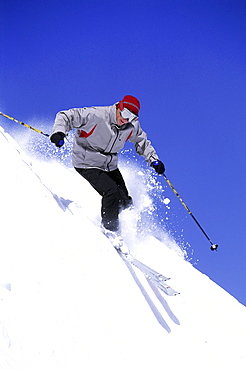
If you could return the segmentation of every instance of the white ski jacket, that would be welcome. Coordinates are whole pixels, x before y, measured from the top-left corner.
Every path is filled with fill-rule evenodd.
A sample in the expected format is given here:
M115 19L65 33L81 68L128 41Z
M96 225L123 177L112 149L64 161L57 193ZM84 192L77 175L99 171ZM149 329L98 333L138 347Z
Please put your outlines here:
M116 120L116 104L111 106L75 108L59 112L56 116L53 128L53 133L60 132L66 133L74 128L77 129L74 138L72 161L75 168L98 168L107 171L115 170L118 166L118 153L124 146L127 139L134 144L137 153L145 158L146 161L150 164L154 161L159 159L155 151L147 137L146 133L141 129L139 121L128 123L119 127Z

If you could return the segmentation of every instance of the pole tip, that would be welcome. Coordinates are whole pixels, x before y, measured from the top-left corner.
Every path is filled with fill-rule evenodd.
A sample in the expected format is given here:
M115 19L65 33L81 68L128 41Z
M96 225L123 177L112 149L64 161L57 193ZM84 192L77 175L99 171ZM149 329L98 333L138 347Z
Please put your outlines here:
M212 244L210 249L213 251L218 249L218 245L216 244Z

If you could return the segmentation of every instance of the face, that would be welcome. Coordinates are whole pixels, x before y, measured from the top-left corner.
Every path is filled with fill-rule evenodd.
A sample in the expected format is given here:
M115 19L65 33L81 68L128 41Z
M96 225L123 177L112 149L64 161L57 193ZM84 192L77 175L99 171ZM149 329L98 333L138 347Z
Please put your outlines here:
M120 111L117 107L116 112L116 119L118 126L121 126L127 123L128 121L128 119L125 119L121 116Z

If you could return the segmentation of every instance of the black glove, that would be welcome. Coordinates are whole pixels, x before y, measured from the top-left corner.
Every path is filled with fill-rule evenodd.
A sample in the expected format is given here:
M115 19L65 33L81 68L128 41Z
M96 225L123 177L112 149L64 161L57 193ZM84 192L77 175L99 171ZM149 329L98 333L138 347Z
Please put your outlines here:
M161 175L162 173L163 175L165 171L165 167L162 161L158 160L153 162L152 161L151 165L155 170L157 173Z
M59 147L59 148L63 146L64 142L64 138L66 135L62 132L56 132L51 135L50 139L53 144L54 142L56 146Z

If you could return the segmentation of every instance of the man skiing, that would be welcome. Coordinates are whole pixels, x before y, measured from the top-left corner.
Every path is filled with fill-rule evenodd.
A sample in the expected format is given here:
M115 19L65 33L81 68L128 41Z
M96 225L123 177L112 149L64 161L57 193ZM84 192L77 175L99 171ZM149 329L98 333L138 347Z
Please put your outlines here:
M50 140L58 147L62 147L67 132L74 128L76 129L73 147L72 161L76 171L87 180L102 197L101 211L102 225L105 231L117 233L119 229L119 221L118 217L121 210L128 208L132 205L132 199L129 195L124 180L118 167L118 154L127 140L134 144L136 152L140 155L155 169L158 174L163 174L165 170L165 166L159 158L147 137L146 133L141 128L138 118L140 107L140 103L138 99L130 95L126 95L120 102L110 106L77 108L61 111L56 116Z

